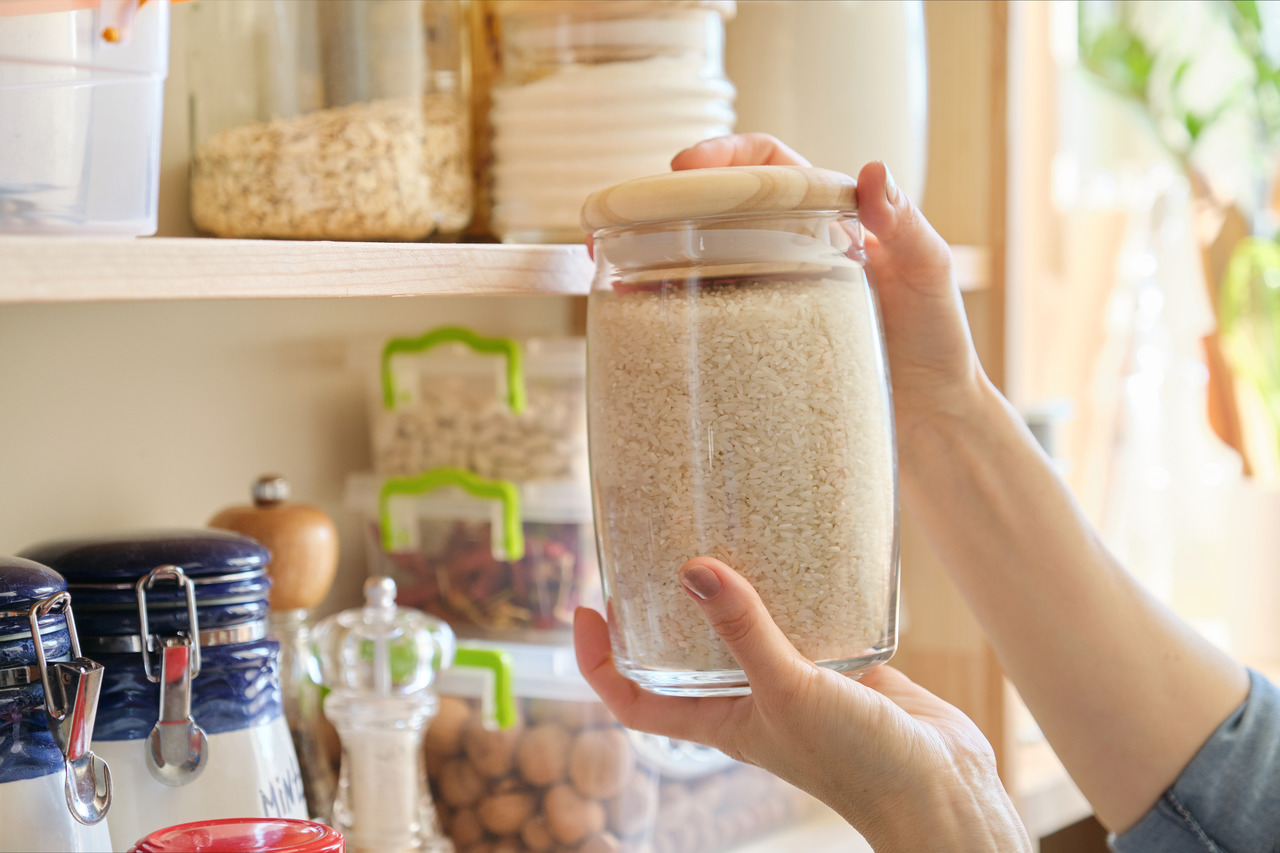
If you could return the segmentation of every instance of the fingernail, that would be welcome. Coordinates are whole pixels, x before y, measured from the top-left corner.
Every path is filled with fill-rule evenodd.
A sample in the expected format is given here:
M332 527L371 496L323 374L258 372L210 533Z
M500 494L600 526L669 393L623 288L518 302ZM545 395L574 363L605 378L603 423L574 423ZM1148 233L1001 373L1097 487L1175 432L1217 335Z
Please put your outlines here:
M702 600L708 600L716 596L722 589L721 581L715 573L707 567L699 565L692 565L680 571L680 580L685 589Z
M887 201L891 204L897 204L899 193L899 189L887 164L884 164L885 172L885 192Z

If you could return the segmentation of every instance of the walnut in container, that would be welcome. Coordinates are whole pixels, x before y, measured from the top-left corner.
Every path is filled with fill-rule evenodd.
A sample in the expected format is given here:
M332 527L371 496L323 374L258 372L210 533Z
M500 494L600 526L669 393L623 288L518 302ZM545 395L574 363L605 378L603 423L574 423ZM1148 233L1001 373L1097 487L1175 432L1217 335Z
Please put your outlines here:
M808 814L812 799L760 769L737 763L712 749L629 731L614 719L578 674L572 648L511 643L469 643L473 647L500 649L511 659L517 718L514 726L502 731L486 718L476 685L453 671L442 678L440 711L424 742L424 760L444 829L460 853L714 853L747 843Z

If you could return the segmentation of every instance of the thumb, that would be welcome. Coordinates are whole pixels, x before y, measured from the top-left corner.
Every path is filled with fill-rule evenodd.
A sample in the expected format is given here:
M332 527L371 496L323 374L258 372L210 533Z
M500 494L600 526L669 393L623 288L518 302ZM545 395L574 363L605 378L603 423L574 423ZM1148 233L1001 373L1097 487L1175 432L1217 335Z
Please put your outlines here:
M740 575L721 561L701 556L685 564L680 570L679 579L686 592L701 608L705 617L726 645L752 685L754 695L763 687L772 690L793 680L806 662L774 622L755 589Z
M872 267L882 274L888 274L899 280L891 283L892 287L905 287L935 295L940 291L949 293L952 286L952 260L950 248L910 199L898 187L884 162L877 161L865 165L857 177L858 220L876 237L867 247Z

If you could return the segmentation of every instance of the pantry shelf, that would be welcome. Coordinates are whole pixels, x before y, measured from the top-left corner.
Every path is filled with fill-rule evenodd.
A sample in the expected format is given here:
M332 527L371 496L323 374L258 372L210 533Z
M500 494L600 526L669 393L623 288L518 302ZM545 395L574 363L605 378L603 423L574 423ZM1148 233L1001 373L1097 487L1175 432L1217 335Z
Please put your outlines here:
M50 237L0 237L0 303L37 303L160 300L318 298L510 294L582 295L587 292L594 267L582 245L517 245L470 243L365 243L214 239L210 238L75 239ZM987 280L987 253L979 247L957 246L952 249L961 290L980 290Z
M586 294L594 267L583 246L438 243L358 243L251 240L221 240L209 238L76 239L44 237L0 237L0 302L82 302L86 301L358 297L499 294Z

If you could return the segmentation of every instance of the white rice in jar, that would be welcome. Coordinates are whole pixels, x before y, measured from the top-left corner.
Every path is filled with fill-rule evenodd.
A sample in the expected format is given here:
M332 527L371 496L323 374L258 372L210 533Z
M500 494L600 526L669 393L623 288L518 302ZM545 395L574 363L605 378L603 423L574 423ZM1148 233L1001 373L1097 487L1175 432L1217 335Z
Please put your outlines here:
M819 278L772 278L594 295L589 310L590 447L597 529L618 665L624 670L699 671L737 670L737 663L678 582L678 569L694 556L716 556L744 575L759 592L775 621L804 656L821 663L866 659L891 649L896 633L896 482L891 405L873 298L861 269L851 265L846 279L838 267Z

